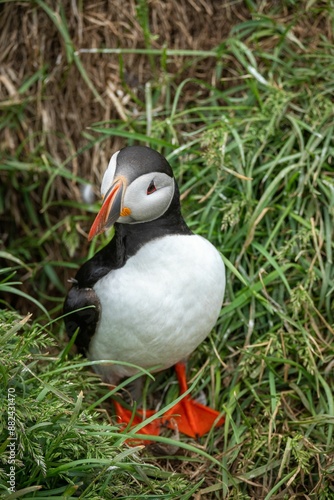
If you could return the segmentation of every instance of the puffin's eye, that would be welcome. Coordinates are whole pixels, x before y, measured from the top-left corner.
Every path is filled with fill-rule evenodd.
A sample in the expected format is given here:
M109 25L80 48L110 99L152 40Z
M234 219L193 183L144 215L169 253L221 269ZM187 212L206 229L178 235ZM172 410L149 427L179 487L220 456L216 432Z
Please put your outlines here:
M149 195L156 191L157 189L155 185L153 180L152 180L149 185L147 189L147 195Z

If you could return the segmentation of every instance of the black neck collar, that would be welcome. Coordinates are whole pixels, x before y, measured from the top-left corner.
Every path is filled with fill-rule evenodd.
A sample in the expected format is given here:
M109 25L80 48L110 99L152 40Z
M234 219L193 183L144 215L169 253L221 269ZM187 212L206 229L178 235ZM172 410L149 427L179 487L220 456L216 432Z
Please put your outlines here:
M181 212L178 187L175 184L175 191L173 199L169 208L160 218L148 222L133 224L127 224L115 223L115 234L111 241L101 250L95 254L92 258L83 265L76 275L76 279L79 287L92 287L100 279L112 270L120 268L124 266L129 258L136 254L139 249L151 241L158 238L170 235L191 235L192 233L186 224L182 216Z

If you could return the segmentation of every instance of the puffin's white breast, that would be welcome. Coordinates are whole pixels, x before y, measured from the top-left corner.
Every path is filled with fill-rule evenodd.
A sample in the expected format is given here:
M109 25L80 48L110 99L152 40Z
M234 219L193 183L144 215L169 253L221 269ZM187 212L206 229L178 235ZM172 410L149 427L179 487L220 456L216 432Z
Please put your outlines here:
M96 360L117 360L129 362L142 367L162 369L167 368L189 355L209 333L217 320L222 305L225 287L225 268L220 255L211 243L198 235L170 235L151 241L145 245L119 269L112 271L94 285L94 289L101 303L101 316L96 333L90 345L89 358ZM109 382L116 383L119 378L136 373L133 369L115 364L100 366L97 370Z

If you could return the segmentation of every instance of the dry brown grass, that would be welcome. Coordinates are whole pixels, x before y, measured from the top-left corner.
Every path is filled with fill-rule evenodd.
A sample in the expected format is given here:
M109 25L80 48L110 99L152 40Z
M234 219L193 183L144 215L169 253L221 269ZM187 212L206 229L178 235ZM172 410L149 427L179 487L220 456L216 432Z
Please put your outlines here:
M75 65L68 60L62 35L45 11L32 3L14 3L4 4L0 24L1 100L9 105L18 104L29 99L28 113L18 129L5 131L1 141L8 154L15 155L19 144L26 141L24 150L28 155L42 139L45 147L56 160L63 161L87 143L81 133L93 122L120 118L111 94L124 93L124 88L119 69L119 59L117 55L82 54L81 58L88 75L102 99L97 100L81 77ZM166 46L170 48L211 49L226 39L232 25L246 18L247 11L241 2L223 3L207 0L200 3L191 1L150 2L151 16L152 47L159 48ZM145 48L143 30L136 19L136 3L132 0L127 2L85 2L84 10L80 13L76 2L64 2L63 7L66 17L69 34L75 49L107 47ZM147 56L129 54L124 57L126 83L141 97L145 83L153 77ZM110 144L82 153L79 166L74 159L71 167L82 176L90 178L93 170L105 164L106 158L110 153ZM198 65L191 65L183 77L206 78L216 61L210 60ZM23 83L43 67L48 80L41 78L23 95L18 91ZM175 57L169 67L172 73L180 72L184 63L183 58ZM49 2L59 20L62 14L59 2ZM116 142L111 149L121 146ZM130 107L134 102L125 103Z
M97 100L80 75L76 66L67 56L64 40L56 25L41 6L33 2L11 2L3 4L0 22L0 93L1 107L18 106L28 100L27 113L15 129L6 128L1 136L1 149L8 155L17 155L17 148L24 143L20 157L28 156L41 144L59 162L75 155L87 142L82 133L89 125L98 121L122 118L113 97L124 93L124 83L120 74L118 55L82 54L81 59L88 75L101 98ZM153 0L147 2L150 12L151 47L158 48L210 50L226 40L232 27L252 17L244 1L234 0L218 2L214 0L170 0L166 2ZM126 2L116 1L86 1L82 12L76 2L46 2L58 20L64 15L74 49L87 48L116 47L133 49L145 47L145 35L137 17L136 1L130 0ZM95 183L94 171L99 173L111 151L116 149L125 142L114 140L113 144L105 143L83 152L78 160L75 156L71 162L71 169ZM153 78L160 79L158 74L153 75L147 56L135 54L123 55L126 82L134 93L142 97L144 84ZM195 77L212 83L215 59L202 60L183 69L185 57L169 57L168 70L172 75L178 74L180 79ZM306 14L301 5L301 18L294 31L300 40L306 37L313 44L317 44L320 36L330 34L329 20L323 14L316 19ZM284 2L262 1L259 5L258 14L266 14L276 8L278 20L284 24L291 22L296 18L296 9L276 6ZM41 77L26 91L20 92L21 85L42 69L45 77ZM135 103L128 95L123 98L123 105L130 112ZM229 67L225 71L227 77L235 75L235 62L231 58ZM273 44L273 40L268 38L268 45ZM185 100L191 97L184 95Z

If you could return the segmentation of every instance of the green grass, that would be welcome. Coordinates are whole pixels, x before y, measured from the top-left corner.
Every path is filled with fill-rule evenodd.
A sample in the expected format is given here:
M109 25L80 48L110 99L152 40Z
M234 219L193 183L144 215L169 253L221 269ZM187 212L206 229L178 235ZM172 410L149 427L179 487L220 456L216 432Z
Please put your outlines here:
M282 24L276 17L258 16L233 28L230 38L207 54L185 51L183 67L174 76L168 72L168 58L175 55L172 51L152 49L145 1L138 5L150 68L155 75L142 96L134 96L123 79L123 90L129 92L131 105L123 105L123 118L91 124L83 133L86 143L79 155L116 137L124 139L124 144L147 144L167 155L181 187L184 215L192 230L207 237L222 252L228 273L226 301L216 328L208 340L199 347L189 361L189 378L195 380L193 395L204 389L210 405L225 412L226 424L197 443L183 436L178 455L157 460L144 450L128 448L126 438L96 403L109 392L88 370L90 364L68 352L61 319L50 322L42 308L37 317L24 324L10 308L2 313L2 401L6 400L8 387L15 387L20 447L16 464L18 489L31 488L10 498L191 498L196 493L204 498L249 499L275 499L306 498L325 500L334 498L334 405L333 236L334 194L333 138L334 116L332 100L334 61L333 45L323 35L313 50L308 49L307 35L301 40L292 27L298 23L297 6L291 24ZM40 301L53 319L61 316L61 303L65 288L61 279L64 266L69 275L75 272L71 257L84 261L83 238L76 228L88 228L97 208L59 197L55 182L66 188L86 182L71 169L72 155L60 163L41 143L35 151L3 159L1 167L8 187L20 195L30 221L22 220L18 236L11 233L5 255L8 269L3 271L2 291L8 303L11 292L21 293L21 301ZM146 388L146 395L165 389L164 405L171 404L178 395L172 372L158 374ZM188 65L202 64L206 57L217 61L212 73L220 83L186 77ZM4 493L8 463L6 412L2 417L1 479ZM67 43L68 62L84 68L80 53ZM310 14L332 16L328 2L323 2L322 11L309 2ZM8 109L2 120L15 126L14 115L22 121L25 109L23 104L21 116ZM34 279L30 289L22 290L12 272L17 272L22 280ZM63 11L61 18L55 17L66 44L68 35ZM129 51L119 49L121 79L123 61ZM233 65L233 86L226 76L226 69ZM88 250L90 255L98 249L95 241ZM21 93L28 92L31 79ZM172 442L167 438L154 438L163 442ZM48 12L42 1L38 4Z
M90 364L79 358L68 359L67 349L53 357L48 351L57 343L47 328L28 324L29 317L21 319L14 313L1 312L1 328L3 333L1 341L1 375L3 380L2 403L2 428L11 429L6 410L7 405L14 393L15 432L3 442L1 453L4 468L0 470L2 493L6 490L9 445L15 441L17 492L7 498L27 497L25 492L30 494L29 498L77 498L77 494L82 498L124 498L133 494L140 496L148 492L155 494L157 498L167 498L171 492L184 492L187 487L186 481L178 474L165 483L166 474L156 466L139 460L138 453L142 447L124 447L125 436L121 437L118 427L110 424L104 414L92 409L101 389L97 377L87 374L85 370Z

